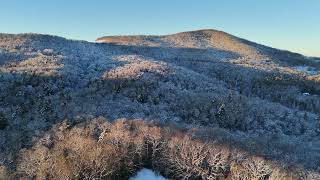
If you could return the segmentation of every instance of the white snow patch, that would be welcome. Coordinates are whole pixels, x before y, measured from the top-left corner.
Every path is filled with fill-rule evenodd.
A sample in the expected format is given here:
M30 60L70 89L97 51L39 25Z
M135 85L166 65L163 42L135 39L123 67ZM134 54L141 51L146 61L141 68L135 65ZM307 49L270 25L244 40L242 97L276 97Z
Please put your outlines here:
M307 66L295 66L297 67L293 67L298 71L303 72L309 75L314 75L318 74L318 70L317 72L316 68Z
M305 96L309 96L311 94L306 92L302 94Z
M105 43L105 41L103 40L97 40L94 42L99 43Z
M143 168L145 169L140 170L135 177L132 177L128 180L167 180L164 177L156 175L152 170L148 169Z

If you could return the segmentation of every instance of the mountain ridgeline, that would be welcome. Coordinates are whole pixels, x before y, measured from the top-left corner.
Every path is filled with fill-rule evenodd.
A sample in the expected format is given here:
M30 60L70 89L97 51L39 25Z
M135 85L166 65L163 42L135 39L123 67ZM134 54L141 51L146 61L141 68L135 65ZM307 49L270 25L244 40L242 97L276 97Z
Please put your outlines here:
M320 154L320 59L265 46L217 30L201 30L161 36L110 36L98 38L96 43L70 40L56 36L33 34L0 34L0 175L9 179L21 178L72 178L125 179L144 167L153 169L168 178L181 179L236 179L244 176L250 179L267 179L298 178L319 179ZM187 160L199 150L203 156L198 155L199 163ZM119 157L118 164L111 164L110 157ZM95 156L86 154L92 146ZM105 154L104 149L108 149L108 153L123 153L121 154ZM179 153L177 149L185 152L188 156ZM122 143L114 145L115 140ZM49 164L54 164L50 170Z

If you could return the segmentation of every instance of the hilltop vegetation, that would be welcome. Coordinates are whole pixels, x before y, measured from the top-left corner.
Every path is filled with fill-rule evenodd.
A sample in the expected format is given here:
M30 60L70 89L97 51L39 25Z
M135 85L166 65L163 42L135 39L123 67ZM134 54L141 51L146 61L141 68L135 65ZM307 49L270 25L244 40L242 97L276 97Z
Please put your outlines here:
M127 178L143 167L150 167L167 177L192 179L225 177L229 178L246 177L250 179L275 179L279 176L314 179L319 175L320 159L320 77L319 73L320 63L316 58L308 58L301 55L264 46L216 30L203 30L164 36L139 36L105 37L97 39L101 43L91 43L83 41L75 41L49 35L23 34L16 35L0 34L0 173L10 178L49 178L68 177L77 179L82 178ZM190 153L203 158L196 164L188 165ZM149 151L149 146L154 148L148 138L159 145L157 152ZM223 159L210 165L207 158L216 156ZM105 141L98 138L106 134L109 126L114 128ZM176 148L185 148L187 157L180 156ZM159 153L158 159L152 159L151 153ZM110 157L119 157L118 161L110 162ZM182 177L178 176L177 172L186 172ZM222 148L223 155L214 150ZM305 71L299 67L306 67L311 71ZM145 128L152 133L141 132ZM105 117L99 120L99 124L94 118ZM180 131L177 136L172 131ZM180 143L181 147L171 146ZM57 164L52 167L47 164Z

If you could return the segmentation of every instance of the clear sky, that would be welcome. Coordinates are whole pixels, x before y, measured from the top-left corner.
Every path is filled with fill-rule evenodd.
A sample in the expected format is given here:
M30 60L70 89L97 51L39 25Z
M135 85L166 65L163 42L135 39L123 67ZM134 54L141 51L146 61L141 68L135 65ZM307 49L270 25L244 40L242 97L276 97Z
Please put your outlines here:
M303 53L307 55L320 56L320 0L201 0L0 0L0 32L9 33L16 33L31 32L57 35L69 38L93 41L98 37L106 35L154 34L164 34L208 28L221 30L246 39L274 47Z

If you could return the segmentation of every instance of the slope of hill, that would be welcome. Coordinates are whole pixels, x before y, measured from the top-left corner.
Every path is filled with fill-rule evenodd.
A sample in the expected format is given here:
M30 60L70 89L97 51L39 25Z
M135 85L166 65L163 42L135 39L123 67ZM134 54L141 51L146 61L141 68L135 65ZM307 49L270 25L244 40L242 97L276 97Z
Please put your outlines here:
M139 119L163 126L168 125L197 131L201 136L244 151L249 155L256 155L272 161L284 167L300 167L304 173L318 171L320 166L320 123L319 119L320 107L320 87L319 62L301 55L264 46L216 30L202 30L165 36L137 36L105 37L97 39L97 43L69 40L55 36L32 34L22 34L16 35L0 34L0 164L12 175L16 170L20 176L29 176L25 171L18 172L25 149L34 149L46 137L59 137L52 129L67 121L67 129L77 129L76 126L97 117L102 116L111 121L120 119L135 120ZM30 176L37 176L33 171ZM210 132L204 136L202 132ZM50 138L46 140L56 142Z

